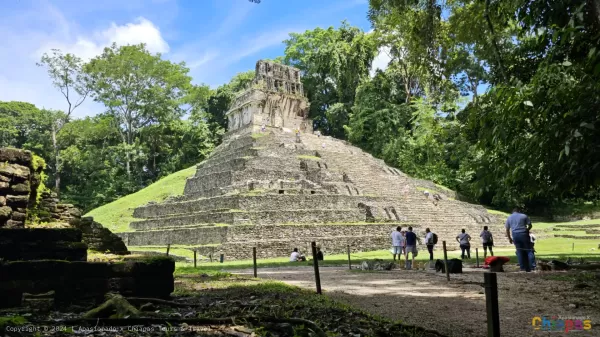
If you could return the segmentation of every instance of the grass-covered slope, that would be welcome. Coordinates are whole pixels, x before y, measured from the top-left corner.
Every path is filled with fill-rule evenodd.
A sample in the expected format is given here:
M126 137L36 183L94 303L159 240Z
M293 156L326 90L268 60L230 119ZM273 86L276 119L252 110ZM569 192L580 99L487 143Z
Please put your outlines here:
M113 232L124 232L129 230L128 225L134 219L132 215L135 208L143 205L151 201L160 202L173 195L182 195L185 185L186 179L195 173L197 167L193 166L192 167L179 171L167 176L139 191L121 198L110 203L97 208L91 211L84 216L94 216L94 220L100 223Z

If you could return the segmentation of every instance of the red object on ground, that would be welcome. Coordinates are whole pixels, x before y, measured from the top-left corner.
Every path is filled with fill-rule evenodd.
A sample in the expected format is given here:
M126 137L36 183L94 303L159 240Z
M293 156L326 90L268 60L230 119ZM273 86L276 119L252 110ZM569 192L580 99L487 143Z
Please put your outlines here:
M501 256L489 256L491 257L486 257L484 260L484 265L490 265L495 263L499 263L502 265L510 261L511 260L507 257Z

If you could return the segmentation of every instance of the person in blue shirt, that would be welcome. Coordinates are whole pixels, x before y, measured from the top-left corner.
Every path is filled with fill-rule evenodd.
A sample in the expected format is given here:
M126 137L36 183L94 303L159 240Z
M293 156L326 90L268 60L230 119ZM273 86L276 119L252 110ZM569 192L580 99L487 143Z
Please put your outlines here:
M531 241L529 233L532 227L531 221L527 215L520 212L519 208L515 207L512 214L507 219L505 223L506 234L508 239L511 244L514 244L517 251L517 257L519 265L521 271L530 272L531 268L529 261L529 252L532 248L531 245Z

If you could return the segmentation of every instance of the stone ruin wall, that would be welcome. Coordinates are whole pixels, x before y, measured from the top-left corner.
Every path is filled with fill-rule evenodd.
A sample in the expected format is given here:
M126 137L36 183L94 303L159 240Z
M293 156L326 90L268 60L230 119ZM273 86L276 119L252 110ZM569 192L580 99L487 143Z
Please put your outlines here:
M40 203L38 206L38 214L40 222L56 222L69 223L70 221L81 217L81 212L78 208L71 204L64 204L60 203L60 200L55 192L42 191Z
M228 119L228 134L241 134L261 131L262 126L276 128L299 129L303 132L313 132L312 121L308 119L309 103L304 94L303 86L300 77L300 70L295 68L267 61L259 60L256 65L255 78L247 89L236 97L230 109L227 113Z
M24 228L27 215L28 208L34 204L36 199L37 191L40 181L41 168L34 168L33 155L30 151L26 151L9 148L0 148L0 228Z
M33 155L30 151L8 148L0 148L0 228L24 228L29 212L34 209L40 223L61 223L81 229L83 233L83 241L90 249L102 252L110 251L116 254L128 254L127 250L121 239L92 219L81 219L81 211L72 204L62 204L55 192L45 191L41 192L41 197L38 204L36 204L42 169L41 167L35 167Z

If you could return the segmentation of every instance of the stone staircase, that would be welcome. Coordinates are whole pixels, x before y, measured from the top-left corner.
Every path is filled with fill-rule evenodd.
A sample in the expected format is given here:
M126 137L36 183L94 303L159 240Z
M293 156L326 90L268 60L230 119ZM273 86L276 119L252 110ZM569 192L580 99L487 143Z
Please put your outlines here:
M173 244L188 245L226 254L230 258L248 258L253 246L259 247L259 256L266 257L287 255L296 246L306 247L307 242L318 241L327 254L345 252L349 244L352 251L384 249L390 246L389 233L399 224L411 224L422 237L426 226L439 235L439 241L446 240L449 248L462 227L470 232L475 243L483 226L488 225L495 237L497 245L505 244L501 222L481 206L454 200L455 193L429 182L414 179L346 142L327 137L310 134L302 134L298 143L294 133L272 128L266 133L228 134L224 141L207 160L197 165L197 173L187 180L183 196L171 198L160 204L152 203L135 209L134 216L140 220L130 223L132 231L119 234L128 246ZM441 200L434 200L433 194L438 194ZM429 197L425 196L424 190L430 191Z

